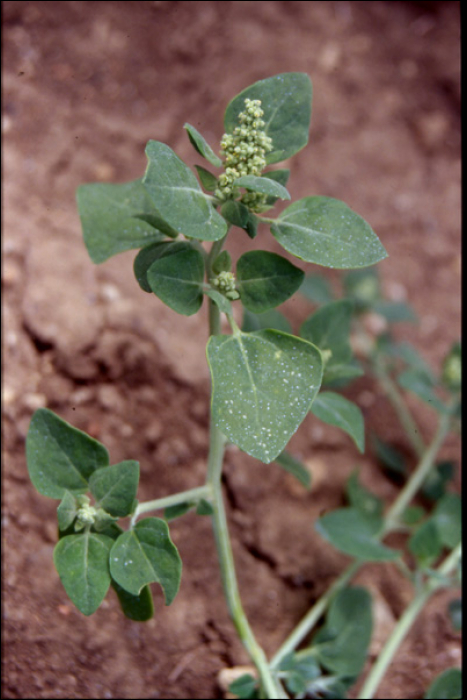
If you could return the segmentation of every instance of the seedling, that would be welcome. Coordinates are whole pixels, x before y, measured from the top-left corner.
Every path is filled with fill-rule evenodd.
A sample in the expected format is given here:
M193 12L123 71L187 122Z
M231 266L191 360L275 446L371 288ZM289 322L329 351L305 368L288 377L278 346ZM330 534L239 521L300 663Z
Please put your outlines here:
M181 316L195 315L206 302L209 308L209 338L206 350L212 383L210 437L204 485L143 503L137 500L139 465L133 459L111 465L106 447L45 408L37 410L32 419L26 442L28 469L33 486L43 495L60 501L58 508L59 541L54 550L54 563L68 596L85 616L95 612L112 586L126 616L142 622L154 615L150 583L161 585L167 606L172 603L179 589L182 563L170 536L168 521L190 510L211 517L225 596L234 625L258 672L233 683L231 690L241 697L342 697L362 672L371 635L371 597L365 589L345 586L364 561L399 561L402 553L382 543L383 536L399 525L407 506L434 466L434 458L456 416L459 386L455 355L445 363L446 386L454 398L443 405L439 434L422 456L416 485L412 477L385 517L382 503L360 485L356 474L348 484L349 507L326 514L315 524L319 532L338 549L357 559L351 567L310 612L270 662L258 644L241 605L221 489L222 460L228 442L266 464L275 462L309 487L309 472L284 448L310 411L319 419L347 431L361 452L365 449L363 418L359 408L332 389L362 373L353 356L349 339L355 311L361 309L361 298L332 300L305 321L297 337L275 308L311 283L297 263L307 262L330 268L362 270L387 257L384 248L369 224L342 202L326 196L309 196L287 206L274 217L269 213L278 201L292 200L286 187L290 170L269 167L293 156L308 143L312 90L307 74L287 73L262 80L240 92L227 106L219 156L193 126L185 124L188 139L209 167L196 165L197 176L166 144L150 140L146 148L147 168L142 178L125 184L87 184L78 188L77 199L86 246L93 263L102 263L115 254L138 248L133 272L142 291L156 296ZM457 497L446 493L431 516L415 526L408 546L418 563L419 596L426 598L438 587L450 583L459 558ZM226 247L232 227L243 230L245 244L255 238L261 225L290 256L264 250L247 250L235 263ZM325 612L327 620L305 649L296 650ZM445 547L453 551L436 569L432 568ZM226 317L231 333L221 332L221 315ZM163 517L141 517L152 511L163 511ZM406 377L405 386L413 389L414 383ZM383 665L392 657L386 652Z

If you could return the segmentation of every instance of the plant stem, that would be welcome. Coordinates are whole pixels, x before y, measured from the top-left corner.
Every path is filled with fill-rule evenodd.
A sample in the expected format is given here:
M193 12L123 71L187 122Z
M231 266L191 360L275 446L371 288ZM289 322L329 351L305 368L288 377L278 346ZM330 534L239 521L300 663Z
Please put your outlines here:
M147 502L143 502L138 505L132 518L132 525L141 514L151 511L163 509L183 503L194 503L198 502L202 499L210 500L212 493L210 486L206 484L205 486L198 487Z
M375 692L399 647L426 603L433 593L443 585L440 581L430 578L405 610L392 632L384 648L373 667L364 684L358 696L358 700L372 700ZM458 564L461 554L461 545L459 544L438 568L438 573L444 576L449 575Z

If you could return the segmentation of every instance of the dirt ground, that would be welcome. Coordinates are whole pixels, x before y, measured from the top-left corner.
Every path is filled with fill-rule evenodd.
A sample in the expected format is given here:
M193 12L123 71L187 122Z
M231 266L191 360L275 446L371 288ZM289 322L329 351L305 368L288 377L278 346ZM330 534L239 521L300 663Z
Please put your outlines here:
M142 470L141 499L155 498L202 484L207 446L209 379L205 359L206 315L182 318L139 290L131 271L134 252L125 253L99 266L91 265L83 244L75 202L76 186L91 181L125 182L141 176L145 168L144 146L149 139L163 140L191 164L198 162L182 127L186 120L200 129L213 145L221 138L223 110L231 97L256 80L287 71L305 71L313 79L314 97L310 145L291 161L290 190L294 199L317 193L342 199L371 223L390 255L378 268L388 297L409 300L419 316L419 324L401 324L397 336L413 343L434 369L460 333L460 27L458 2L130 2L3 2L3 364L3 697L14 698L222 698L217 678L221 669L248 662L233 630L222 595L209 519L188 515L174 522L170 530L184 562L181 591L169 609L155 586L156 618L143 624L123 619L112 593L93 617L86 618L71 606L51 562L56 533L56 503L38 495L28 481L23 444L33 410L44 405L106 444L113 460L138 459ZM263 465L232 448L227 454L225 483L233 541L243 601L258 639L270 655L348 561L320 539L311 526L320 513L341 503L343 483L358 463L364 483L389 500L398 493L394 485L381 474L371 449L361 458L348 437L309 416L289 448L311 467L315 484L308 494L275 465ZM454 593L441 593L432 600L405 642L378 691L378 698L420 698L437 673L460 662L460 640L447 621L446 606ZM368 379L360 379L345 393L364 409L367 429L407 451L409 447L380 389ZM411 586L390 566L366 566L355 581L370 586L389 626L410 598ZM312 309L300 298L286 305L295 331ZM437 423L429 409L412 400L426 441ZM459 461L459 440L451 436L439 456ZM278 251L265 229L254 244ZM239 234L230 247L236 255L249 240ZM334 284L340 273L326 273ZM375 638L372 655L382 643Z

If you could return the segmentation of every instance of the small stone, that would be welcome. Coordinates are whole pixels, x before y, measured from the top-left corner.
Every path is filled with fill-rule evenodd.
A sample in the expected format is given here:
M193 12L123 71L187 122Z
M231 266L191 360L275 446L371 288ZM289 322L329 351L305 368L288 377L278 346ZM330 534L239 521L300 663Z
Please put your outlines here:
M30 394L25 394L22 400L23 406L31 411L46 407L47 403L47 398L44 394L40 393L28 393Z

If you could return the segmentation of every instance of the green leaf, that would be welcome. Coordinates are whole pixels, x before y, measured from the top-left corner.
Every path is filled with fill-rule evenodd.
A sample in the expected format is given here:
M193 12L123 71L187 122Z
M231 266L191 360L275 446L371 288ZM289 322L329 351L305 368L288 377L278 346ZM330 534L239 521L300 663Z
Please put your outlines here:
M241 700L250 700L257 697L257 682L255 678L249 674L244 674L232 682L229 686L229 692L237 696Z
M462 599L458 598L453 600L449 603L448 610L451 621L452 626L455 631L461 631L462 627Z
M311 476L309 470L298 460L286 451L284 451L276 457L275 462L286 471L294 476L306 489L310 489L311 485Z
M258 230L258 225L262 222L256 215L249 211L248 214L248 219L246 224L243 228L251 239L253 239L257 236Z
M65 490L62 500L57 509L58 526L60 531L65 531L71 526L77 514L78 509L75 497L70 492Z
M222 160L217 156L201 134L199 132L196 128L187 123L183 126L187 133L190 141L198 153L211 163L214 167L222 167Z
M123 612L126 617L134 621L143 622L152 618L154 614L154 608L151 590L149 586L143 587L139 595L135 596L131 594L120 586L116 581L112 580L111 584L117 595Z
M168 522L172 520L182 516L188 512L193 508L193 503L186 502L167 507L164 510L164 519Z
M212 336L208 342L207 353L212 379L212 413L215 423L228 439L249 454L266 463L273 461L280 453L305 417L319 389L322 373L322 363L320 351L311 344L293 336L272 329L250 333L238 332L231 336Z
M420 521L426 516L426 512L424 508L420 506L409 506L402 512L401 519L403 523L409 526L412 526L420 524Z
M431 470L423 484L422 489L423 495L433 501L439 500L446 492L446 487L449 481L454 477L455 469L455 464L450 461L444 461L437 464L434 469Z
M232 307L230 301L221 293L213 289L208 290L204 292L218 307L221 312L232 316Z
M131 512L133 501L136 496L139 480L139 463L132 460L127 460L114 465L98 469L92 475L89 481L89 487L99 506L112 516L123 517L128 516Z
M300 293L310 301L319 304L325 304L333 301L334 297L329 280L320 274L308 274L305 278L300 288Z
M435 524L442 544L452 550L461 541L462 511L461 498L458 494L450 493L446 493L438 502L433 513L432 518Z
M346 486L346 494L351 506L357 509L365 515L381 519L383 512L383 503L381 499L376 496L362 485L359 481L358 476L358 472L354 471L347 481Z
M403 302L395 302L383 300L375 302L372 308L372 311L384 317L389 323L410 322L415 322L418 320L416 314L410 305Z
M304 198L286 208L271 225L271 232L281 245L289 252L306 261L332 268L344 269L371 266L388 256L376 234L366 222L341 201L327 197L318 196Z
M75 428L46 408L40 408L33 414L26 439L26 453L28 470L31 481L38 492L45 496L56 499L62 499L66 490L76 495L87 491L89 478L96 469L109 464L109 456L105 447L85 433Z
M384 468L393 473L399 477L402 475L405 476L407 472L406 461L404 455L394 447L388 443L380 440L375 434L372 439L375 449L377 458Z
M144 292L153 293L151 288L148 283L147 278L147 272L154 261L160 258L183 251L190 250L194 247L190 243L181 241L166 241L154 243L141 249L137 255L134 262L134 273L137 281Z
M236 270L237 276L237 288L240 293L243 305L249 310L255 313L261 313L279 305L292 296L302 283L304 276L303 271L293 265L283 257L269 252L256 250L245 253L238 261Z
M109 554L113 543L112 539L104 535L86 531L79 534L64 536L56 545L54 551L54 563L63 585L68 595L74 604L83 614L88 616L95 612L103 600L110 585L109 562Z
M389 548L378 541L378 534L381 524L378 518L370 518L355 508L342 508L333 511L318 519L314 527L322 537L328 541L341 552L365 561L389 561L400 557L400 552Z
M309 77L303 73L285 73L259 81L245 89L230 102L226 110L224 121L226 133L232 133L238 123L238 117L245 107L245 99L261 100L261 108L264 112L263 119L265 123L264 131L272 140L273 150L266 155L266 160L270 164L285 160L299 151L307 144L308 140L311 111L312 86Z
M311 409L312 413L318 418L324 422L337 427L346 432L352 438L360 452L364 453L364 421L362 412L357 405L340 395L333 392L320 392L313 403Z
M268 178L276 182L285 187L289 179L290 175L290 170L285 168L281 169L277 169L262 173L262 178Z
M415 394L419 398L440 413L446 413L447 409L443 402L438 397L434 391L433 386L426 375L415 369L408 369L400 374L397 379L398 383L402 388Z
M433 681L424 697L427 700L456 700L462 698L462 673L460 668L450 668L442 673Z
M232 225L240 228L245 229L248 224L249 218L249 211L247 207L239 201L227 200L221 207L221 213L225 220L229 222Z
M323 351L330 351L332 354L326 366L339 365L345 364L351 359L352 353L349 340L353 306L352 302L345 300L339 300L328 303L320 308L301 325L300 332L302 337L317 345Z
M235 186L244 188L250 191L266 195L283 200L290 200L291 197L287 189L278 182L270 178L250 175L245 175L235 180Z
M214 192L217 186L218 180L216 176L201 166L195 165L198 175L201 184L207 192Z
M366 660L372 632L372 625L371 596L366 589L359 587L349 587L338 592L331 602L326 618L325 626L313 637L313 647L321 664L328 670L339 675L350 677L356 677L360 675Z
M77 203L83 231L84 241L91 259L95 263L101 263L114 255L133 248L139 248L173 233L159 219L150 198L142 184L143 180L139 179L128 183L122 184L94 183L81 185L77 191Z
M212 505L208 500L204 499L200 499L196 508L196 514L202 516L206 516L211 515L214 513L214 509Z
M280 312L275 309L270 310L261 314L255 314L244 308L243 318L242 331L247 332L270 329L278 330L290 334L293 332L290 324L286 317Z
M232 261L230 253L226 250L223 250L215 259L212 266L212 271L216 274L226 271L226 272L230 272L232 268Z
M442 547L435 522L431 518L422 523L408 540L408 549L417 559L421 566L429 566L437 559L441 552Z
M143 587L152 582L158 582L163 589L166 605L172 602L179 589L182 564L177 549L170 539L167 523L162 519L151 517L138 521L134 528L122 534L113 545L110 555L110 571L113 579L127 591L133 595L139 595Z
M345 296L355 302L358 309L365 310L373 306L377 301L381 299L381 289L378 271L375 269L357 269L346 273L343 277L343 285Z
M203 296L204 262L203 256L200 251L193 247L177 251L172 254L159 257L153 262L147 271L147 282L152 291L166 304L176 312L188 316L195 314L202 305Z
M332 359L325 366L323 378L323 386L330 388L341 388L346 386L353 380L363 375L364 371L358 362L353 359L349 363L341 364L333 363Z
M145 187L162 219L172 228L179 233L192 238L209 241L219 240L226 234L227 230L226 222L214 208L201 189L195 176L184 162L165 144L155 141L149 141L146 147L146 154L149 162L142 182Z
M409 343L405 342L400 342L398 343L393 343L390 351L392 356L398 357L406 364L413 369L417 371L419 375L423 375L425 383L434 386L436 380L432 371L428 364L424 360L417 350Z

